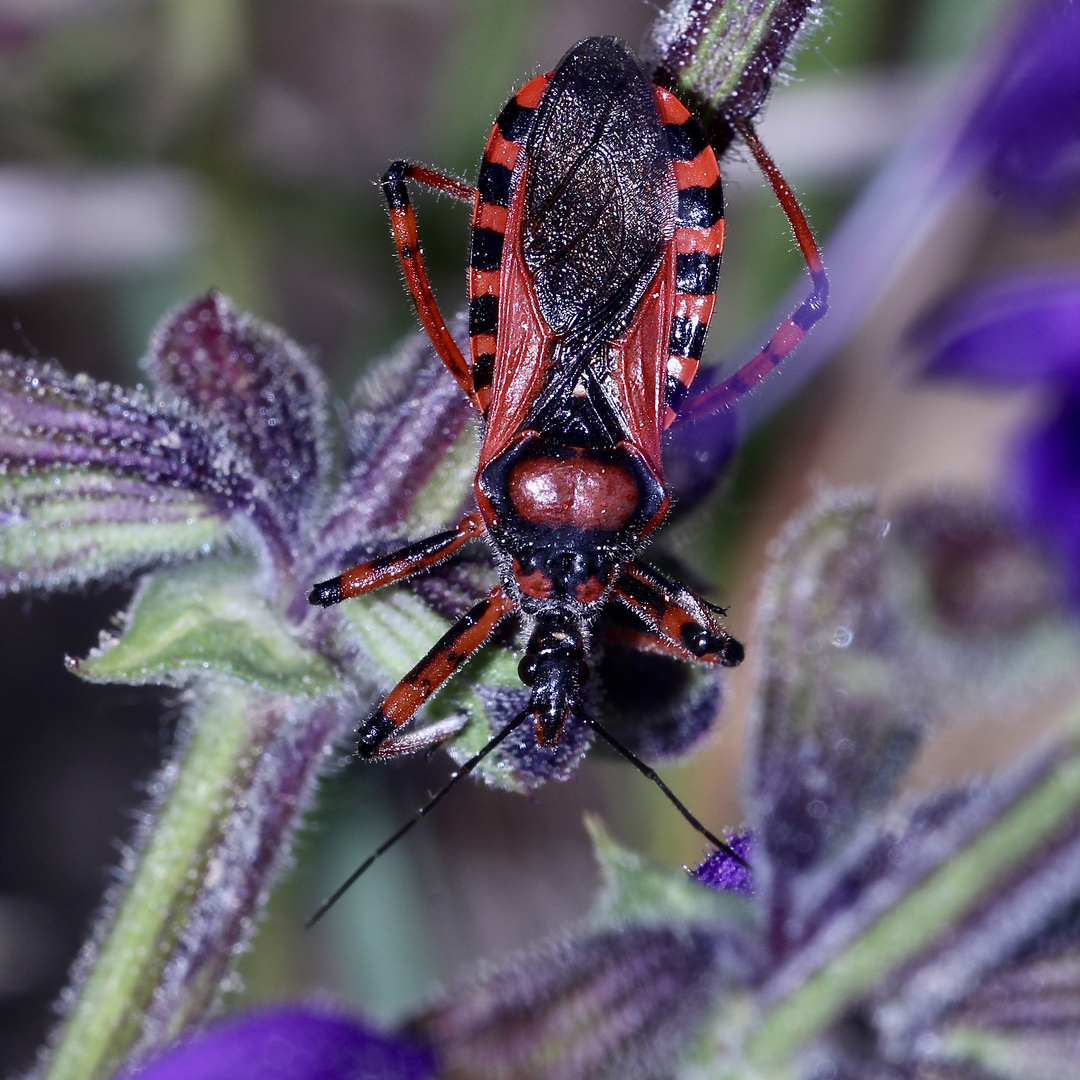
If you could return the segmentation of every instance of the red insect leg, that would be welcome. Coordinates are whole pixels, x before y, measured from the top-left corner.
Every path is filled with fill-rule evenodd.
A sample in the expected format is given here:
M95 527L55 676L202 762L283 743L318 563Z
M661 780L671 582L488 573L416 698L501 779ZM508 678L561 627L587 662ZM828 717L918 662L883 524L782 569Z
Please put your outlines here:
M635 560L617 578L612 595L646 624L652 632L674 647L671 655L689 654L680 657L733 667L741 662L744 654L743 647L713 618L710 607L685 586L671 582L653 569Z
M440 358L476 408L482 408L474 390L470 367L449 331L436 303L420 253L416 217L409 201L406 180L411 179L457 198L472 202L475 196L475 190L451 178L419 166L398 160L392 164L383 177L381 187L388 206L393 237L408 289L420 320Z
M632 628L614 624L602 626L600 632L605 642L644 652L667 657L687 662L698 662L700 658L681 645L669 640L653 630Z
M429 652L397 685L368 719L359 727L357 754L362 757L371 757L411 719L419 709L491 635L499 623L515 609L515 603L498 587L465 614L435 645Z
M778 329L759 353L720 384L690 401L679 413L679 420L694 419L711 413L730 404L761 382L764 377L784 360L816 322L822 318L828 309L828 281L814 237L796 197L758 138L750 121L736 121L736 126L775 193L790 223L809 270L813 284L813 292Z
M315 585L309 595L309 602L326 607L391 584L436 565L451 555L467 542L483 535L484 525L480 513L474 512L463 518L455 528L429 537L393 552L358 565L337 577Z

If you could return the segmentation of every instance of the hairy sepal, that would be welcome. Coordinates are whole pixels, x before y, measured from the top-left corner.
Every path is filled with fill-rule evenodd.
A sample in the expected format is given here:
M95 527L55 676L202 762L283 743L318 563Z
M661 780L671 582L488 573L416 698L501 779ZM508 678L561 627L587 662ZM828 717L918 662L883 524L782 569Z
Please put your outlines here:
M83 660L71 661L72 670L89 681L134 684L185 684L195 677L219 674L279 694L313 696L332 692L339 682L325 658L299 640L276 608L261 595L255 564L246 558L184 567L151 575L141 583L118 636L108 637Z

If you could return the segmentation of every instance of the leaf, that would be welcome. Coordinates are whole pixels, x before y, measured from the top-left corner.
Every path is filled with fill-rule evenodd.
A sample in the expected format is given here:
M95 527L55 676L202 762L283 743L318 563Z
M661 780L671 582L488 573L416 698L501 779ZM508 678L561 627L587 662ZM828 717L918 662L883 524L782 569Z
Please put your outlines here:
M195 674L216 673L284 694L315 695L333 690L338 682L328 662L298 641L289 630L281 615L259 595L255 563L245 560L203 564L153 575L142 584L126 617L123 634L92 651L87 660L71 662L76 673L92 681L137 684L183 683Z

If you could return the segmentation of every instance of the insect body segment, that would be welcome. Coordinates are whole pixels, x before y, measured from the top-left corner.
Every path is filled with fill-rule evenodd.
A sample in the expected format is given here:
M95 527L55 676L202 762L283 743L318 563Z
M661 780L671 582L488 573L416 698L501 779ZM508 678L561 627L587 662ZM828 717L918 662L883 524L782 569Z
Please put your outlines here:
M464 616L403 680L359 730L359 754L381 757L402 743L401 727L503 620L516 612L529 636L518 674L532 690L528 706L511 727L530 719L539 745L555 745L588 677L589 638L601 610L612 600L628 610L642 629L626 629L627 640L681 659L734 666L744 654L707 603L637 560L640 549L669 510L660 443L694 380L714 306L724 229L722 187L716 160L699 125L675 97L650 82L631 51L613 38L589 38L573 48L552 72L529 81L500 113L485 149L475 190L421 167L397 161L382 180L398 254L416 310L440 357L484 418L474 491L477 509L455 528L360 566L314 588L310 602L326 606L433 566L483 531L493 551L503 584ZM470 359L467 363L439 314L422 262L406 182L410 179L474 203L468 276ZM781 357L788 341L775 338L761 355L731 378L748 380ZM799 234L801 214L781 199ZM736 392L730 379L717 390Z

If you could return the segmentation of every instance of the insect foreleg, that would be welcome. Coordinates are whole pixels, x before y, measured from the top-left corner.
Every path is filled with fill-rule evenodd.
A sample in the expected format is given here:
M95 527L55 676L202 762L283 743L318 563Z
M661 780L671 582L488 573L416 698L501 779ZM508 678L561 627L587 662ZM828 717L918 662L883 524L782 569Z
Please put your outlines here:
M471 609L444 635L418 664L404 676L382 703L358 729L357 755L364 758L376 757L384 743L398 732L476 650L484 644L501 621L516 608L514 602L498 587Z
M451 555L467 542L484 534L484 525L479 512L473 512L462 519L455 528L429 537L395 551L360 564L332 579L316 584L309 595L309 603L326 607L396 582L436 565Z
M408 196L406 180L411 179L463 200L472 201L475 191L462 183L428 169L402 161L395 161L381 179L381 187L388 206L392 233L408 291L413 300L418 316L438 355L475 407L482 410L474 388L470 367L449 331L436 303L423 262L419 246L417 221Z

